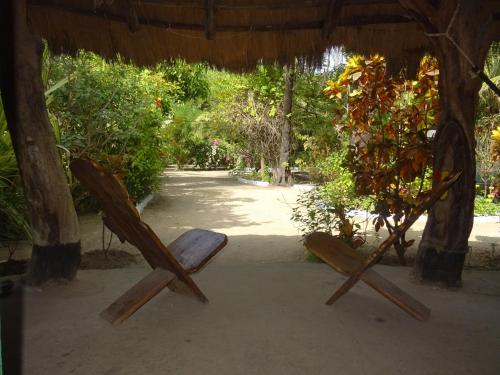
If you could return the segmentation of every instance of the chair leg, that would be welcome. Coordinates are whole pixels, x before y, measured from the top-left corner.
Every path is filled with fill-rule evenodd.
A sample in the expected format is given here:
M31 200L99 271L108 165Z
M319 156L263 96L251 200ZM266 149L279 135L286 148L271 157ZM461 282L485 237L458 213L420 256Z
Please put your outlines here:
M208 301L207 297L203 293L194 283L194 282L189 284L178 278L168 285L168 288L173 292L197 299L206 304Z
M168 285L175 280L177 276L173 273L167 270L160 268L156 268L140 281L127 291L108 307L100 314L102 318L115 325L123 322Z
M430 309L395 285L372 269L368 269L362 274L361 279L368 285L409 314L418 320L425 321L429 319L430 315ZM325 303L329 305L333 304L338 298L338 294L336 293Z
M361 279L367 284L392 302L418 320L425 321L429 319L431 311L423 304L405 292L393 283L389 281L372 269L368 269L362 276Z

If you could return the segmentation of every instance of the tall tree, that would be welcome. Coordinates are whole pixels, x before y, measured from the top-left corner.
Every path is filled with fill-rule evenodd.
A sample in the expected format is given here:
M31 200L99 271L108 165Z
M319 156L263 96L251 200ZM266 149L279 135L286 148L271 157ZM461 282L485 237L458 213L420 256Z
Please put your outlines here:
M284 71L285 75L285 82L283 102L283 122L281 130L281 136L280 151L278 163L273 172L273 183L280 185L292 185L292 177L290 167L291 146L292 138L292 118L291 120L293 98L295 75L295 62L285 67Z
M42 41L30 32L27 25L27 7L26 0L5 0L0 3L1 40L4 52L0 55L0 86L4 109L22 181L31 223L33 244L31 261L27 277L29 283L39 285L50 279L62 278L71 279L75 276L80 260L80 236L78 222L72 199L58 153L56 148L53 131L48 118L41 75Z
M466 254L468 250L468 238L472 229L475 190L474 189L476 172L474 147L475 143L474 134L478 97L481 81L478 77L472 77L470 73L482 70L493 34L492 23L492 13L487 10L487 2L478 2L474 0L453 0L445 1L423 0L399 0L402 6L408 10L428 35L433 45L435 54L439 63L439 91L441 106L441 119L434 143L434 183L438 183L443 177L455 170L462 170L461 178L450 190L446 198L438 201L430 211L426 225L416 258L415 275L419 280L442 282L449 286L461 286L461 275Z

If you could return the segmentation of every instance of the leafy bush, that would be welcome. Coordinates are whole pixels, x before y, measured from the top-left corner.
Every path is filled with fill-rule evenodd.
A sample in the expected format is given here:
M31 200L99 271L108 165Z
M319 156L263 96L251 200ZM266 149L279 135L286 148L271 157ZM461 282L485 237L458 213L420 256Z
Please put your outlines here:
M184 60L178 59L170 62L159 64L156 69L161 73L166 81L173 82L178 86L177 99L182 102L197 99L207 99L210 92L208 82L206 78L207 68L206 64L187 64Z
M476 216L493 216L500 215L500 203L495 203L491 197L476 196L474 204L474 212Z
M315 231L321 231L336 235L352 246L356 245L359 240L358 235L359 223L349 216L349 211L362 209L367 210L371 208L371 199L357 196L351 173L342 165L345 157L345 150L324 158L318 165L318 170L326 182L318 188L300 195L297 201L297 207L293 209L292 220L298 223L302 234L306 235Z
M159 174L164 166L164 141L161 134L162 125L172 114L173 104L182 93L177 83L166 81L162 73L152 70L139 68L119 61L109 62L91 53L81 52L74 58L66 56L53 57L50 61L49 83L69 76L68 83L54 93L49 109L60 133L60 143L75 157L85 157L96 160L105 166L124 176L124 181L132 198L137 200L142 198L157 187ZM77 186L73 186L75 200L81 208L90 204L82 190Z
M298 223L301 232L303 236L315 232L325 232L335 236L341 239L354 248L364 243L364 239L358 234L361 227L360 223L355 220L353 216L350 216L347 208L341 204L328 202L324 188L319 188L301 194L297 200L297 206L293 208L292 220Z
M337 102L347 102L347 111L338 109L335 118L339 123L346 122L341 130L347 132L351 141L345 163L354 176L357 193L362 196L374 196L376 200L375 210L378 216L374 222L376 231L383 226L387 227L389 233L393 233L399 224L423 198L427 193L423 189L430 184L431 174L427 172L432 169L432 151L430 142L426 136L427 130L439 122L438 80L439 72L436 60L427 56L423 58L415 81L407 81L402 78L396 79L388 76L385 59L377 54L369 57L355 56L349 58L345 69L337 81L328 81L324 93ZM404 252L414 241L405 241L404 234L393 244L401 262L405 265ZM436 179L444 178L444 172L436 171Z
M30 228L24 206L24 198L18 171L17 164L11 142L10 134L8 133L6 120L1 102L0 103L0 241L8 242L30 237Z

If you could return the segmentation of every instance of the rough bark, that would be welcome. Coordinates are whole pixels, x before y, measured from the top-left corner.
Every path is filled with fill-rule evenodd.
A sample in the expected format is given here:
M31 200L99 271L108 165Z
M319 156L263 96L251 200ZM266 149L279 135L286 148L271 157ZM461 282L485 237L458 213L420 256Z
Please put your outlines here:
M283 105L283 114L284 116L281 131L281 139L280 152L278 164L273 172L273 183L280 185L291 185L293 181L290 168L291 142L292 134L292 125L291 118L293 97L293 93L295 77L295 66L293 65L285 67L285 85Z
M26 15L26 0L3 0L0 6L0 16L2 27L2 44L3 52L0 58L0 85L4 109L21 177L31 224L33 245L32 256L27 277L27 283L39 285L50 279L64 278L71 279L75 276L80 260L80 238L78 222L74 206L55 143L53 131L48 116L41 77L41 57L43 50L43 43L28 30Z
M434 163L435 183L443 176L455 170L461 170L462 174L459 181L452 187L445 199L438 201L430 211L429 216L418 251L414 271L415 278L422 281L443 283L448 286L460 287L462 283L461 277L465 256L468 250L468 239L473 225L475 170L475 143L474 134L476 110L481 80L471 76L472 66L449 39L442 35L434 35L446 31L451 20L455 17L449 33L477 67L483 67L490 42L491 13L485 7L485 2L466 0L433 1L429 0L400 0L401 4L411 12L431 39L440 68L439 89L441 108L441 119L434 143Z

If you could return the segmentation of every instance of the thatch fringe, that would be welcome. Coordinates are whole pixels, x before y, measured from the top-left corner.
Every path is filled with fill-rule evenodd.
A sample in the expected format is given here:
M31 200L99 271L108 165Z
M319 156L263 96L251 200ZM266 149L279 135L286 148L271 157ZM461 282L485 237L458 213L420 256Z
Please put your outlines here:
M186 0L98 0L94 1L76 0L29 0L29 19L33 30L48 41L49 47L56 53L73 53L82 48L110 58L119 54L124 58L141 65L150 65L165 59L181 57L190 62L206 61L214 65L239 70L251 68L259 61L287 63L297 57L304 58L313 63L321 63L324 51L333 46L344 46L347 50L362 53L381 53L387 57L392 71L409 64L409 71L414 70L422 53L430 48L429 41L418 28L416 23L395 0L344 0L341 8L336 10L340 15L333 27L326 15L332 12L330 0L279 0L275 1L257 0ZM499 1L490 1L493 7L492 14L500 13Z

